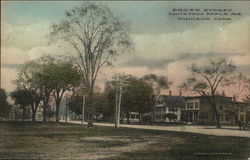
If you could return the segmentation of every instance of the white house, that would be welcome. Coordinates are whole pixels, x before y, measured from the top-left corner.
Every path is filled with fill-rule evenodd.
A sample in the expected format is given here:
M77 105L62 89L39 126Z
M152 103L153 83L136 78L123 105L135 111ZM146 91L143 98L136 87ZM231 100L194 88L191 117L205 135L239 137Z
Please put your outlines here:
M182 109L185 105L185 101L183 96L181 96L181 94L178 96L172 96L170 91L170 94L168 95L160 95L159 100L156 106L155 111L155 122L180 122L181 118L181 107ZM175 117L176 118L171 118L171 117Z

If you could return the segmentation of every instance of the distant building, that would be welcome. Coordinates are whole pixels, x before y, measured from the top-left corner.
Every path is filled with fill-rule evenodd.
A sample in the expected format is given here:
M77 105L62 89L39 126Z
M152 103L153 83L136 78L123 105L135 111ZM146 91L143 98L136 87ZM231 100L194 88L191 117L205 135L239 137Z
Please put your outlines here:
M208 96L196 96L194 97L185 97L185 106L181 111L181 121L184 122L190 123L207 124L214 124L216 123L216 119L214 110L210 102L210 97ZM247 109L248 105L246 103L240 102L234 102L232 98L230 97L219 96L215 96L216 107L220 117L220 123L223 124L230 124L234 125L235 124L239 121L246 122L247 120Z
M172 96L171 92L171 90L169 95L160 95L159 100L157 103L155 110L155 122L171 122L175 121L176 122L180 122L181 120L181 107L182 109L185 105L185 100L183 96L181 96L181 94L178 96Z

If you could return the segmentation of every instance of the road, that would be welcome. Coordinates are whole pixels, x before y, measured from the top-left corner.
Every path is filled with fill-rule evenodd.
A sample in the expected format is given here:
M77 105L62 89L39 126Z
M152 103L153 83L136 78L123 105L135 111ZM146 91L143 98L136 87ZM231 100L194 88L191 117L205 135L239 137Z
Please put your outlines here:
M143 125L136 125L120 124L120 127L130 128L143 129L156 130L169 131L186 132L202 134L206 135L225 136L243 137L247 137L250 138L250 131L240 130L238 130L238 127L226 127L226 126L219 129L214 126L161 126ZM115 127L114 126L114 124L108 123L94 123L94 125L101 126ZM81 121L68 121L68 123L81 124ZM60 122L64 122L66 121L62 121ZM83 123L86 124L86 122Z

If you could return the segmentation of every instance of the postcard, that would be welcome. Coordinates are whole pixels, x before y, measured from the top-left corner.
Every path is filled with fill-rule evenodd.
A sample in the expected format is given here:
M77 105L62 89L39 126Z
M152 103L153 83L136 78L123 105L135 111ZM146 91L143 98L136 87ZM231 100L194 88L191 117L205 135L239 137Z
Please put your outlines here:
M0 87L1 91L0 136L0 159L40 159L131 160L139 159L143 160L194 159L243 160L250 159L250 31L250 1L244 1L1 1L1 79Z

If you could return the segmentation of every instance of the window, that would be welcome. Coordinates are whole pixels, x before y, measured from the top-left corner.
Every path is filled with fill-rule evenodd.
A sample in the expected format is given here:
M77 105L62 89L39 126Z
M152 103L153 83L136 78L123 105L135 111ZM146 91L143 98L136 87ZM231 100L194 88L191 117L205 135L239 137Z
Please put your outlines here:
M131 114L131 119L135 119L135 114Z
M159 100L158 103L159 104L164 104L164 101L163 100Z
M198 102L187 102L186 105L186 109L199 109L200 107L200 103Z
M136 119L139 119L139 115L136 115Z
M200 103L199 102L195 102L195 109L199 109L200 105Z
M187 109L193 109L194 107L193 108L194 104L193 102L187 102Z

